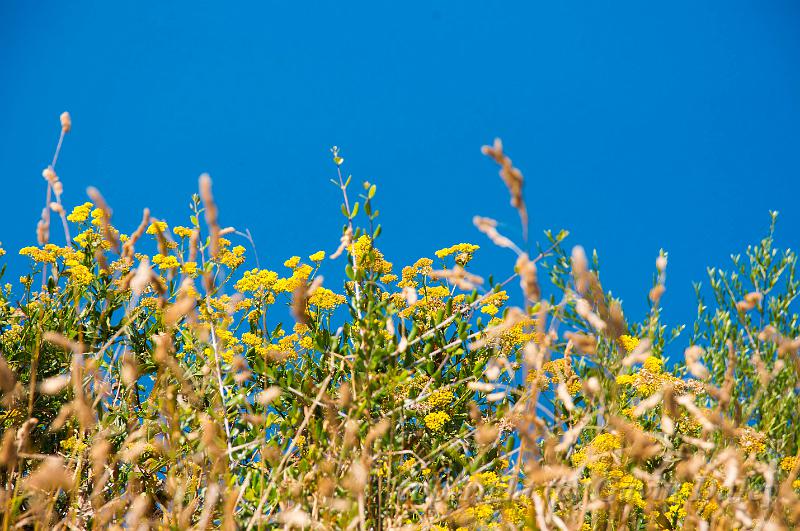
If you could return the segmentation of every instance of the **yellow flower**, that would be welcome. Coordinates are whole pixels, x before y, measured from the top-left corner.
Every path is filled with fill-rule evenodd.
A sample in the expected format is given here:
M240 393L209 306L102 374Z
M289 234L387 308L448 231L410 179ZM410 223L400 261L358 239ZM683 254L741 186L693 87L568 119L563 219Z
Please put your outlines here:
M482 503L472 507L466 509L465 513L469 516L480 522L485 521L492 517L494 511L490 504Z
M383 255L378 249L373 247L373 243L370 237L366 235L362 235L359 239L348 247L348 251L352 254L358 267L371 271L387 274L391 272L392 266L391 262L386 262Z
M493 316L497 314L499 310L499 308L493 304L488 304L481 307L481 312L486 314L490 316Z
M242 293L251 292L264 292L273 288L278 279L278 273L264 269L253 269L244 273L243 278L236 282L235 288Z
M449 389L438 389L430 394L427 399L427 404L431 409L442 408L452 403L454 395Z
M77 261L71 259L66 261L67 268L66 272L70 277L75 285L84 286L89 284L94 278L91 271L84 265L77 262Z
M195 276L197 273L197 262L184 262L181 268L182 273L191 276Z
M80 223L84 222L88 219L91 210L94 205L90 201L83 204L75 207L69 215L67 216L67 220L71 222Z
M173 228L173 230L174 234L180 238L188 238L190 237L192 233L192 229L182 226L177 226Z
M293 256L284 262L284 266L293 269L297 266L300 260L300 256Z
M55 263L55 256L50 252L38 248L38 247L29 246L21 249L19 252L20 255L27 256L37 262L50 263Z
M237 246L230 250L222 248L218 256L218 261L224 265L231 269L235 269L244 263L244 258L245 248L242 246Z
M501 481L495 472L491 471L487 471L472 475L472 480L480 483L485 486L490 487L494 487L499 485Z
M158 233L163 233L167 227L167 223L163 221L153 221L145 232L148 234L154 235Z
M655 374L661 373L662 371L664 360L654 356L650 356L646 358L642 366L649 371Z
M622 344L624 349L629 353L633 351L638 345L640 341L638 338L626 334L619 337L619 340Z
M477 250L480 249L478 245L469 244L465 243L460 243L447 248L441 249L435 252L436 256L441 259L454 254L459 254L463 253L471 255Z
M162 270L166 270L176 268L180 266L180 265L176 257L172 255L165 256L161 254L155 254L152 259L152 263L158 266ZM195 266L196 269L196 263Z
M739 445L745 453L762 453L766 448L766 442L767 436L764 434L757 431L750 427L747 427L740 430L738 437Z
M793 469L795 465L797 460L797 456L790 456L782 459L780 463L781 469L787 472L789 472Z
M313 262L320 262L324 260L326 255L325 251L321 250L314 253L309 256L309 260Z
M414 467L416 463L416 459L412 457L401 463L397 470L402 474L410 472Z
M333 309L345 303L346 301L345 297L323 287L318 287L309 299L307 304L316 306L320 309Z
M443 427L451 418L448 414L442 411L435 411L437 412L430 413L424 417L424 422L428 429L435 431L440 431Z

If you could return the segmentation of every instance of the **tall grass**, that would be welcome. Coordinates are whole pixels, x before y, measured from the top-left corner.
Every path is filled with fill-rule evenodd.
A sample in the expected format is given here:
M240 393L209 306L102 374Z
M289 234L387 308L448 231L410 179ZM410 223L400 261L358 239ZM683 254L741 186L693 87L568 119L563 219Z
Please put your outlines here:
M113 211L96 188L88 190L90 201L67 210L55 163L72 121L65 112L55 158L45 171L46 205L37 228L38 245L23 248L14 260L29 260L30 272L0 291L0 421L2 425L0 509L3 529L210 529L308 528L313 529L792 529L800 521L798 440L800 324L793 305L799 289L796 254L773 248L774 215L768 237L735 258L729 270L709 269L709 287L700 289L697 321L687 329L667 330L660 318L668 256L656 256L649 314L631 319L601 285L597 267L579 246L565 249L566 232L546 234L542 243L512 242L494 219L475 216L478 243L505 248L509 258L505 281L487 282L469 267L480 245L460 242L400 268L380 251L376 185L368 183L355 191L338 148L333 150L332 181L342 191L342 239L309 257L268 258L255 269L242 270L253 238L223 224L225 210L215 204L210 176L201 176L184 225L171 225L144 210L140 224L127 233L114 225ZM497 163L527 240L528 210L523 198L524 179L498 141L482 150ZM344 285L326 285L321 272L344 269ZM681 363L674 364L678 336L691 340Z

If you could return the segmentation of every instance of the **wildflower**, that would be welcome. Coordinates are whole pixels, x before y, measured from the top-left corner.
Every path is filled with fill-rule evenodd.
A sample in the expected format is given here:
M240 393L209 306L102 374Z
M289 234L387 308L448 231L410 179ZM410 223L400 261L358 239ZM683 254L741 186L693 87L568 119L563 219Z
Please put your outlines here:
M87 286L94 278L89 268L84 265L79 263L75 260L66 260L67 269L66 272L70 277L72 279L73 283L79 286Z
M288 267L288 268L292 269L296 268L300 260L300 256L293 256L284 262L284 266Z
M663 364L664 363L663 359L654 356L650 356L646 358L642 366L647 370L655 374L658 374L662 372Z
M219 262L231 269L235 269L244 263L244 254L246 250L243 246L237 246L230 250L222 248L218 256Z
M103 209L99 208L95 208L91 213L92 221L92 225L96 226L100 226L103 224L105 213Z
M429 429L433 431L440 431L443 427L451 418L448 414L442 411L436 411L425 416L424 421L425 425Z
M398 468L398 471L402 474L410 472L414 467L416 463L416 459L412 457L403 462Z
M163 233L167 228L167 223L162 221L153 221L150 225L146 231L147 234L154 235L159 233Z
M434 253L438 258L442 259L450 255L463 253L471 255L477 250L480 249L478 245L469 244L465 243L460 243L447 248L440 249Z
M278 273L264 269L252 269L244 273L243 278L235 283L235 287L238 291L243 293L252 292L258 292L263 293L273 288L278 279Z
M467 508L465 512L468 516L480 522L486 521L494 515L494 511L490 505L485 503L481 503L475 506Z
M153 264L158 266L162 270L166 270L176 268L180 266L180 265L176 257L172 255L165 256L161 254L157 254L153 256L152 261Z
M173 233L180 238L188 238L190 237L192 233L192 229L182 226L177 226L173 228Z
M364 268L369 271L373 271L387 274L391 272L392 266L390 262L385 261L383 254L377 249L373 245L372 239L366 235L362 235L357 241L349 245L348 250L353 256L357 265Z
M187 275L192 276L197 275L197 269L198 265L197 262L191 261L186 261L181 267L181 272Z
M766 448L766 435L757 431L750 427L746 427L741 430L738 436L738 441L740 446L745 453L762 453Z
M495 472L491 471L487 471L472 475L472 480L477 482L485 486L489 487L493 487L497 486L502 482Z
M486 314L490 316L493 316L497 314L499 310L499 308L493 304L488 304L481 307L481 312Z
M325 251L321 250L314 253L309 256L309 260L313 262L320 262L324 260L326 255Z
M320 309L333 309L345 303L346 301L345 297L323 287L318 287L311 296L308 301L308 304L318 307Z
M619 340L622 344L624 349L629 353L633 351L638 345L640 341L640 339L626 334L619 337Z
M19 254L24 256L28 256L36 262L49 263L55 263L55 257L52 253L38 247L28 246L20 249Z
M67 216L67 220L71 222L80 223L85 222L88 218L90 214L91 210L94 205L90 201L83 204L75 207L74 208L71 213Z
M793 469L795 465L797 460L797 456L790 456L782 459L780 463L780 468L785 471L789 472Z
M454 395L449 389L439 389L432 392L428 397L426 403L431 409L442 408L452 403Z

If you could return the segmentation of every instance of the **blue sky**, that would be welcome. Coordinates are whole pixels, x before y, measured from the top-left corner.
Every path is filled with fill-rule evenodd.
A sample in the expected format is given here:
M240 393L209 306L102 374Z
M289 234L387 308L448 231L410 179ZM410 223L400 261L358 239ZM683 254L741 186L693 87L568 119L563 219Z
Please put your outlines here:
M514 257L492 247L470 224L476 213L506 222L505 232L519 238L518 223L493 164L481 156L478 148L499 135L524 175L534 237L546 228L571 230L569 242L600 252L605 286L624 299L628 317L640 318L659 248L670 252L665 316L671 324L692 319L696 310L691 281L705 279L705 265L727 265L728 257L766 233L769 209L779 209L778 244L800 248L797 175L800 168L800 4L788 0L662 3L620 0L613 2L282 2L235 3L167 2L4 2L0 8L0 174L5 222L0 232L3 246L13 250L32 242L44 194L41 170L49 162L57 136L59 112L70 110L74 124L58 166L68 204L82 203L86 186L97 185L114 209L118 227L130 231L145 206L175 224L186 220L188 200L202 171L213 176L223 224L253 231L263 263L276 267L288 256L337 247L341 218L329 148L339 144L355 182L375 181L384 230L380 246L390 260L402 265L460 240L486 244L476 264L482 273L506 274Z

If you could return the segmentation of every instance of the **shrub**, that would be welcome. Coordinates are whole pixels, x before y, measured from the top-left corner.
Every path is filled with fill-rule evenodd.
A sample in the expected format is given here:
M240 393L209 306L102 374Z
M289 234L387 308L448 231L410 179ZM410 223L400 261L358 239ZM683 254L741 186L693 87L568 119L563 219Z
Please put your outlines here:
M144 212L138 228L127 234L114 227L111 210L97 189L88 190L91 201L66 210L54 164L44 171L48 201L37 230L38 244L18 251L31 262L30 273L0 292L0 406L3 527L229 528L434 529L502 528L561 529L792 528L800 517L797 442L799 324L792 307L798 291L795 253L773 249L774 219L768 237L733 260L732 271L709 270L710 292L697 288L701 303L683 363L672 363L681 327L669 332L659 318L668 257L658 255L649 313L639 322L627 321L620 303L602 289L597 268L579 247L563 249L566 232L550 233L536 254L501 234L494 219L475 217L475 225L489 240L517 257L504 282L485 281L469 269L479 245L460 242L400 268L379 250L375 184L365 183L356 203L341 170L344 161L335 147L332 153L345 221L338 249L245 270L248 236L221 226L209 176L202 176L185 225L171 225ZM527 210L522 196L523 178L497 142L483 151L497 163L527 237ZM347 277L342 285L324 286L320 271L339 265ZM65 244L51 244L51 215L58 215ZM59 147L72 122L65 113Z

